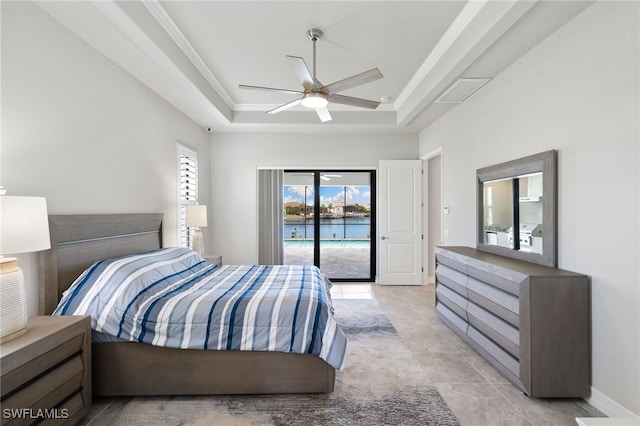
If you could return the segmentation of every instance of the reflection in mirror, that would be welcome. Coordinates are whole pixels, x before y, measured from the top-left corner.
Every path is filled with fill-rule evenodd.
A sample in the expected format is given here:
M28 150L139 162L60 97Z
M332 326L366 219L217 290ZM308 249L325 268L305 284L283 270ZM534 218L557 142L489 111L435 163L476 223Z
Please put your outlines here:
M540 172L517 177L519 188L519 251L543 254L543 241L542 237L543 217L543 178L543 173Z
M483 183L484 213L484 244L495 245L505 247L510 247L508 231L513 225L512 181L512 179L500 179L498 180L488 181Z

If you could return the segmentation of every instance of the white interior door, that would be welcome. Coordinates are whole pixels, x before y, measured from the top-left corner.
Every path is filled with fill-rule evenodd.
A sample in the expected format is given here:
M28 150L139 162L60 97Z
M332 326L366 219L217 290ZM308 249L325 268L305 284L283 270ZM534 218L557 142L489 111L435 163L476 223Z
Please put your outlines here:
M422 285L422 219L421 210L422 164L421 160L384 160L379 162L379 174L378 191L379 195L378 220L379 275L378 282L383 285Z

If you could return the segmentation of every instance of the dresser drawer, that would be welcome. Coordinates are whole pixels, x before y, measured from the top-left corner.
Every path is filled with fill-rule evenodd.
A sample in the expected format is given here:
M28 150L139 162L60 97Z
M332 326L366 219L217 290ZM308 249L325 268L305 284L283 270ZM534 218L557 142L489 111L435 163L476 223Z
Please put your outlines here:
M467 265L459 261L447 256L448 252L440 252L436 251L436 262L447 266L451 268L464 274L467 274Z
M502 270L501 268L497 267L489 272L482 270L470 265L468 269L469 276L489 284L504 291L516 296L520 296L520 283L526 280L528 277L524 275L510 271Z
M468 287L468 295L470 300L492 313L515 326L519 328L519 299L512 295L489 285L470 277Z
M465 320L467 320L467 313L466 315L468 301L467 299L450 289L443 285L436 285L436 298L440 301L450 309Z
M513 357L475 328L473 326L469 326L467 334L471 340L472 340L489 354L498 362L509 370L510 372L516 376L520 375L518 360Z
M447 266L439 263L436 267L436 280L441 283L445 285L458 293L466 297L467 295L467 288L468 276Z
M519 359L520 355L520 334L518 329L494 315L472 302L469 302L468 309L468 317L469 323L503 348L516 358Z
M436 311L439 316L451 326L455 327L459 333L464 336L467 332L468 327L468 323L457 315L443 304L437 301L436 306Z

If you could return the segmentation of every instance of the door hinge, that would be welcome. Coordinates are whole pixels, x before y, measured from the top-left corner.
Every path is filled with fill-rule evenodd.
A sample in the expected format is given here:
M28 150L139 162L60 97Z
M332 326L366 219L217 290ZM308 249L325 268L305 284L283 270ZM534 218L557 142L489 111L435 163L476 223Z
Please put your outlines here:
M421 237L422 240L424 240L424 234L422 234Z

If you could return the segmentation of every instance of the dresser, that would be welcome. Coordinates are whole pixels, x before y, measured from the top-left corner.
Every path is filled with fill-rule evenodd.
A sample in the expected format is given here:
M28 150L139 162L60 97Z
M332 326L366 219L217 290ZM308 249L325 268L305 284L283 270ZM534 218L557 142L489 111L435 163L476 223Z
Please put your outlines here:
M485 252L468 247L436 247L436 311L441 320L477 352L527 395L542 398L565 397L587 397L590 391L590 284L587 276Z
M57 425L75 424L88 413L91 403L91 325L89 316L39 316L29 318L26 334L0 345L2 425L27 425L42 421L42 424L52 423Z

